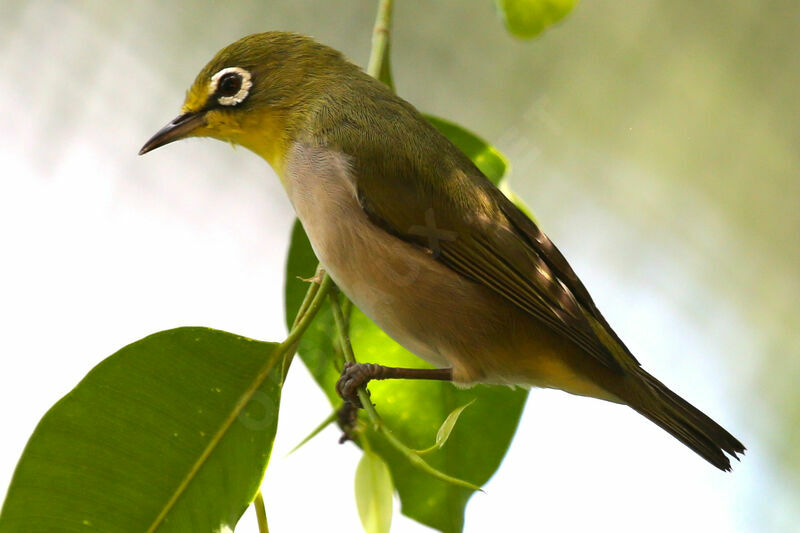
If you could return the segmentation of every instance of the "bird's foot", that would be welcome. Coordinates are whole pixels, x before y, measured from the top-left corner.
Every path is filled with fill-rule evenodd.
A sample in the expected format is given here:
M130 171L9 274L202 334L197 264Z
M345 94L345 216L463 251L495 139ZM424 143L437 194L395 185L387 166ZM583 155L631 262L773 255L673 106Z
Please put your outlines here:
M358 389L371 380L398 379L416 379L453 381L453 368L432 369L426 368L421 369L388 367L377 364L346 362L344 366L340 377L336 384L336 390L340 397L358 408L364 408L358 396Z
M387 367L375 364L346 362L344 366L340 377L336 384L336 390L340 397L357 408L364 408L360 400L358 394L358 389L362 386L366 385L371 379L382 379Z

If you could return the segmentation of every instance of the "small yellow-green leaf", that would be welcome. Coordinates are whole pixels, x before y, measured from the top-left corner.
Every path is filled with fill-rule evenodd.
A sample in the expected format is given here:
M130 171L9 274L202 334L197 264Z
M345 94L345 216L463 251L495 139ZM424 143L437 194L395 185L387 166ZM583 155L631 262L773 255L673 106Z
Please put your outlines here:
M550 26L561 20L571 11L578 0L496 0L498 11L503 19L509 32L518 37L525 38L533 38Z
M437 432L436 441L437 447L440 448L445 444L451 433L457 421L463 410L475 402L474 398L472 401L452 411L445 420Z
M393 485L391 475L387 465L380 456L370 451L365 451L356 469L355 490L357 508L362 525L366 533L388 533L391 526L393 501Z
M424 450L420 450L416 453L424 454L432 452L442 448L448 439L459 417L465 408L469 407L476 400L474 399L469 402L455 409L450 413L442 424L437 432L435 443L430 447Z

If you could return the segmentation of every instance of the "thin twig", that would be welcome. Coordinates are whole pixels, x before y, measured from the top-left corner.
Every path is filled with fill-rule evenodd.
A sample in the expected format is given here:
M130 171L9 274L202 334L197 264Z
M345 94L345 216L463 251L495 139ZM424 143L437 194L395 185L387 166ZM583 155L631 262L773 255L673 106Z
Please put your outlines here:
M318 292L325 273L321 265L318 264L313 277L298 311L293 322L292 329L296 327L301 318L306 315L309 306L316 296ZM290 351L285 354L282 364L282 369L281 376L282 382L286 378L290 366L296 351Z
M293 347L296 351L296 346L308 327L321 306L333 283L326 271L318 287L310 287L308 292L315 291L316 293L305 311L302 315L298 314L293 327L286 339L281 343L280 347Z
M334 410L330 415L315 428L300 442L289 452L288 451L287 456L292 454L322 431L329 425L334 422L338 419L338 411Z

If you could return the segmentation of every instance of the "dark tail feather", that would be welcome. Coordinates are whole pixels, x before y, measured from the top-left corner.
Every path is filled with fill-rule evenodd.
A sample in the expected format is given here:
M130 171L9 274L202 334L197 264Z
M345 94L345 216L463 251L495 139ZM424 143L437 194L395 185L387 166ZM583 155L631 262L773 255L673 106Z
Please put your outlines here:
M746 451L744 445L713 420L669 389L662 383L642 369L637 369L636 376L642 378L646 391L639 392L629 404L632 408L668 432L709 462L721 470L730 471L732 466L726 453L738 460L737 454L742 454Z

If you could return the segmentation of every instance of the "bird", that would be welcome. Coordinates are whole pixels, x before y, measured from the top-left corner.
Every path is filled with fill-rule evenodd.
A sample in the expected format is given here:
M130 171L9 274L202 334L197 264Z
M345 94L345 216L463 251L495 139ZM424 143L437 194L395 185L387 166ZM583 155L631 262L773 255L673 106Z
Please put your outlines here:
M626 405L661 427L718 469L731 471L731 460L746 451L741 441L647 372L610 326L570 264L546 234L485 177L472 161L427 121L415 107L332 48L298 33L274 31L246 36L219 51L199 73L186 94L180 114L144 143L140 154L187 137L209 137L245 147L264 158L278 176L322 266L343 293L394 340L435 368L401 369L366 363L347 366L337 386L341 394L355 403L355 388L371 379L400 378L442 379L464 388L478 383L549 388Z

